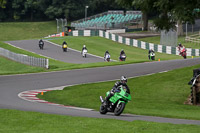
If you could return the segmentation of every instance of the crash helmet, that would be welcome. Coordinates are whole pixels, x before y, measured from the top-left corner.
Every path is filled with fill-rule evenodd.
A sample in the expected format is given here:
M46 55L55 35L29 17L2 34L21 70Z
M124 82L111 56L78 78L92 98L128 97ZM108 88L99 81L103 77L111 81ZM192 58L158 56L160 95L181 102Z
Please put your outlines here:
M65 40L63 43L63 44L67 44Z
M180 43L177 45L181 47L183 45Z
M87 45L83 45L84 49L86 46Z
M122 83L127 83L127 78L125 76L121 76L121 79L120 79Z

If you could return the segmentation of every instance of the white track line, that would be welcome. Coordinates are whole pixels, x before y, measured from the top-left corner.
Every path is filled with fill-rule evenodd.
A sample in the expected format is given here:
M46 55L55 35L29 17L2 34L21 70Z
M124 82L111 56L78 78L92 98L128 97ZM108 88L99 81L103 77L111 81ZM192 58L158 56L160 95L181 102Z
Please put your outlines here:
M45 57L51 59L56 60L58 60L51 57L48 57L44 55L33 52L26 49L21 48L11 44L7 42L6 41L7 44L16 48L24 50L29 52L35 54ZM40 58L42 58L41 56Z

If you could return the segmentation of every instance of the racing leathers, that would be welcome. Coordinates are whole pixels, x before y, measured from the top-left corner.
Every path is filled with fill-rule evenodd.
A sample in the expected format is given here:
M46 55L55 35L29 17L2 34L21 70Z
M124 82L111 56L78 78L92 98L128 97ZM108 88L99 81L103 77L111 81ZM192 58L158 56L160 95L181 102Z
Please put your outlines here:
M111 90L109 95L105 98L106 102L107 105L109 100L113 95L114 95L117 90L117 88L121 85L125 87L126 88L126 92L130 94L130 90L126 83L122 83L121 81L117 81Z

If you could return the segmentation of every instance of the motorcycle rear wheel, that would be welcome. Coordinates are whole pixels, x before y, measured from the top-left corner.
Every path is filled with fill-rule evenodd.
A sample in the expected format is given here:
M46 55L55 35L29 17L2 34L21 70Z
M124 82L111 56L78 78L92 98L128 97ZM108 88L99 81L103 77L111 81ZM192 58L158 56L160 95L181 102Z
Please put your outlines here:
M118 107L115 108L114 113L116 116L119 116L123 111L125 107L125 103L121 102L118 106Z

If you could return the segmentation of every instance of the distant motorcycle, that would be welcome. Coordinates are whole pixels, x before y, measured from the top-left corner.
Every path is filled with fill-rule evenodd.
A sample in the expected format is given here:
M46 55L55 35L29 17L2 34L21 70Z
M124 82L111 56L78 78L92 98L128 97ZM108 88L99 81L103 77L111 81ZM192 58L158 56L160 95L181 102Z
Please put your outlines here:
M105 59L104 60L108 62L110 62L110 54L106 54L105 57Z
M82 56L85 58L86 58L87 50L88 49L84 49L82 52Z
M185 56L187 56L186 52L186 48L182 48L180 51L180 55L185 59L188 58Z
M39 43L39 48L42 49L43 49L44 45L44 43L42 42Z
M151 60L155 60L155 53L153 52L152 51L149 55L149 59Z
M126 59L126 54L122 54L121 56L120 54L119 60L121 61L125 61Z
M67 52L67 46L68 48L67 44L65 44L61 47L63 48L63 52Z

